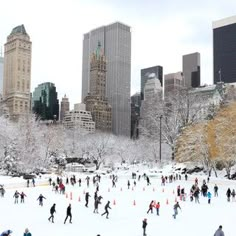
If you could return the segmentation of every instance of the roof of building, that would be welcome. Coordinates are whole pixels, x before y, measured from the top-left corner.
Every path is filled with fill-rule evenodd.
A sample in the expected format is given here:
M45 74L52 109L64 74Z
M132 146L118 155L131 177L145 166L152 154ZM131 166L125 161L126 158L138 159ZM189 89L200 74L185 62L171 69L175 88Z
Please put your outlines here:
M14 28L13 29L11 33L11 35L21 33L27 35L28 35L23 24L21 25L20 25Z
M236 22L236 15L229 17L219 20L215 21L212 23L212 27L213 29L223 27L228 25L235 24Z

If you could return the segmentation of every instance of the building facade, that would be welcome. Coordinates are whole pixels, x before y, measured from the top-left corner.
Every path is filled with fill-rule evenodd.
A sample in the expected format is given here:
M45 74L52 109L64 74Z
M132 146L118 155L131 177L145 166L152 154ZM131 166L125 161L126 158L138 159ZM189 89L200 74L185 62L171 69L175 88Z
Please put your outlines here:
M213 68L214 85L218 82L231 83L236 82L236 16L232 16L234 17L229 17L224 19L213 22L213 63L214 69Z
M135 93L135 94L131 96L131 138L136 139L139 137L139 121L140 117L141 99L141 94L139 93Z
M3 90L3 98L6 104L9 109L10 116L14 118L27 113L30 111L30 97L31 75L31 48L32 44L30 38L25 29L24 25L21 25L14 28L11 33L7 38L7 42L4 49L4 67Z
M62 98L60 110L60 121L63 121L63 117L64 119L65 112L70 111L70 105L69 100L66 96L65 94L63 98Z
M148 80L153 78L154 77L160 81L162 87L163 85L163 67L161 66L156 66L147 68L141 70L141 100L144 100L144 89L145 85Z
M4 62L4 58L0 56L0 95L2 98L3 94L3 76Z
M148 135L153 135L157 134L157 127L155 123L154 125L153 118L157 114L159 106L158 105L162 100L163 94L162 96L163 90L160 82L157 78L153 78L148 80L145 85L144 90L144 100L141 101L141 107L140 114L141 120L140 124L141 128L141 133Z
M96 52L93 53L91 57L90 68L90 89L88 94L85 98L84 101L86 105L86 110L91 112L96 129L101 131L110 132L112 131L112 110L110 106L106 97L106 73L107 63L103 52L101 48L100 42L98 45Z
M200 79L200 53L196 52L197 53L186 54L188 55L183 55L182 65L183 67L183 84L185 88L194 88L199 87L201 82Z
M95 29L84 35L83 44L83 53L82 76L82 102L88 93L90 88L90 62L92 53L96 50L98 42L100 42L103 49L107 62L106 71L106 96L112 108L112 132L117 135L121 135L130 136L130 121L131 117L130 104L130 94L131 72L131 31L130 27L116 21L115 23Z
M164 95L167 96L169 92L173 92L173 91L182 89L183 87L183 73L181 72L175 72L177 73L172 73L164 75Z
M57 98L57 94L55 85L52 83L48 82L40 84L35 90L34 89L32 101L33 111L41 120L58 120L59 118L59 102Z
M79 130L82 134L89 133L94 133L95 131L95 123L92 119L92 117L91 112L85 110L85 104L75 104L74 109L75 110L70 111L66 111L65 114L63 121L63 124L66 128Z

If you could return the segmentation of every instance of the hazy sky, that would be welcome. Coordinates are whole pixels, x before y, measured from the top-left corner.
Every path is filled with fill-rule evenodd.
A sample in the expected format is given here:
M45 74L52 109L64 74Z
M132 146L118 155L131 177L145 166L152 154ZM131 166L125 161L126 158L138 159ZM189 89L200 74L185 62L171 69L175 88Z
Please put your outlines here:
M182 70L182 55L194 52L201 52L201 75L202 83L212 84L213 69L212 62L212 21L235 15L236 5L236 0L187 0L82 0L2 0L0 7L0 44L4 45L7 37L15 26L24 24L27 32L31 36L32 46L32 59L31 92L41 82L52 82L56 85L60 100L65 93L69 96L71 105L81 100L82 62L82 46L83 34L97 27L120 21L132 27L132 40L131 95L140 89L140 69L157 65L163 66L165 74Z

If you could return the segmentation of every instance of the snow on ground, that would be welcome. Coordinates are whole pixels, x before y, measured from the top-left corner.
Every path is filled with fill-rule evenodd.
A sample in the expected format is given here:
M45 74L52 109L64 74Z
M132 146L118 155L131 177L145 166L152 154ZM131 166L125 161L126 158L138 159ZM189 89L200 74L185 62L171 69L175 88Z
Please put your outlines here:
M102 203L99 207L99 214L93 214L93 199L95 188L91 183L89 188L86 188L85 179L86 175L79 174L78 176L82 178L82 188L77 183L74 187L66 185L66 190L67 196L53 193L51 186L45 185L49 176L42 176L42 179L36 179L36 185L41 183L41 186L25 188L25 180L0 176L0 184L5 184L6 188L6 194L4 198L0 198L0 232L9 229L13 230L12 236L22 235L25 228L29 228L33 236L63 236L70 235L93 236L99 235L104 236L142 236L142 220L146 217L148 222L147 231L147 236L163 235L168 236L178 235L185 236L206 236L213 235L219 225L223 225L223 230L226 236L235 236L235 231L234 224L236 213L236 202L227 202L226 197L226 191L228 187L232 188L236 188L235 182L223 179L212 178L208 186L213 194L213 187L216 182L219 187L219 197L213 197L211 205L207 204L207 198L200 196L200 205L190 201L189 196L185 202L179 201L182 209L179 213L176 220L172 218L173 210L173 206L175 202L177 185L184 187L188 194L190 189L194 182L195 176L189 176L189 180L185 181L183 177L179 180L172 183L167 183L165 187L161 186L160 177L162 173L154 174L150 171L151 186L147 186L146 182L142 177L137 183L136 189L133 186L133 180L131 180L131 171L117 171L118 178L117 187L112 189L111 180L108 175L102 176L99 195L103 196ZM161 203L160 212L160 216L155 215L155 208L153 214L147 214L148 206L151 200L159 201ZM19 191L24 191L27 196L24 204L14 204L13 194L16 189ZM63 224L66 213L66 209L69 203L72 203L73 224ZM48 221L50 207L56 202L55 224L53 224ZM112 208L108 219L101 215L108 200L110 200ZM39 206L37 199L41 193L46 197L43 208ZM84 206L85 202L84 197L88 190L91 196L88 209ZM127 190L127 184L128 178L131 182L131 189ZM169 166L163 173L170 173L172 170ZM199 176L199 183L202 184L203 176ZM72 200L70 200L70 193L72 193Z

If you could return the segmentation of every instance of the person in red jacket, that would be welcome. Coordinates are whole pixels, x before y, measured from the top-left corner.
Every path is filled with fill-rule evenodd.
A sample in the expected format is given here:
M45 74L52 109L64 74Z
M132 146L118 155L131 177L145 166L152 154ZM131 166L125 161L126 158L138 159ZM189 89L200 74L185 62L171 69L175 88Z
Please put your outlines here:
M155 206L157 215L159 216L160 203L158 201Z

